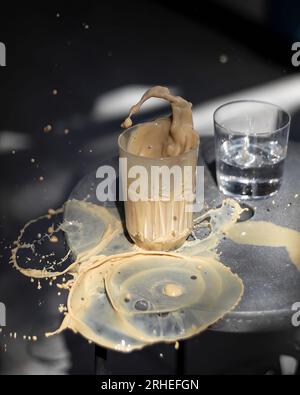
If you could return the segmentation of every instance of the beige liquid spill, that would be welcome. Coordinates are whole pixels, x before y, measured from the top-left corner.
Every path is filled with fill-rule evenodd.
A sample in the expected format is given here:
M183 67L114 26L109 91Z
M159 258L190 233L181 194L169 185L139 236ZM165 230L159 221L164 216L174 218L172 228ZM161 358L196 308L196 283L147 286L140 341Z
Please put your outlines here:
M38 222L45 219L51 219L51 217L58 215L63 213L63 207L56 210L49 210L47 214L30 221L21 229L18 239L14 243L15 246L12 250L11 257L10 261L14 267L16 269L24 275L31 278L41 278L56 277L71 270L68 267L63 273L59 272L51 271L45 267L41 269L25 269L19 264L18 259L18 254L23 250L30 250L35 253L36 245L40 240L40 239L35 240L30 243L26 243L22 241L25 232L29 227ZM68 257L70 253L69 251L65 257L60 260L56 265L58 268ZM54 232L59 231L57 230L51 229L51 233L44 236L50 240Z
M97 227L101 228L102 237L95 237L95 242L77 255L80 259L71 264L63 273L55 271L58 277L69 270L73 275L73 280L66 282L65 277L58 287L69 290L68 306L61 305L61 311L65 317L59 330L49 336L69 328L99 345L124 352L129 352L157 342L175 342L201 332L220 319L238 304L243 294L243 286L242 281L218 261L219 257L216 251L220 242L225 236L238 243L286 248L293 262L299 268L299 257L295 250L300 236L299 232L269 223L252 221L237 223L243 210L233 199L226 199L220 208L211 210L195 220L195 228L203 226L210 229L210 234L203 240L198 239L187 241L176 253L141 251L129 244L123 233L121 221L108 210L85 202L71 201L69 208L74 218L88 213L100 221ZM21 271L24 275L40 278L45 276L44 270L22 269L20 264L15 264L16 269ZM114 226L108 227L107 218L116 222ZM141 302L142 311L136 311L136 302ZM179 331L174 332L169 329L179 324ZM22 237L18 237L18 245L23 248ZM18 251L14 250L13 257L17 256ZM92 255L91 250L101 255ZM194 318L191 324L189 313ZM186 311L182 317L181 310Z
M163 289L163 294L169 297L173 297L176 298L182 295L185 291L183 287L177 284L175 284L169 283L168 285L167 283Z
M57 285L59 289L69 289L68 306L60 305L59 310L65 317L61 327L56 333L68 328L80 333L89 340L105 347L127 352L158 342L175 342L179 339L187 338L206 329L210 325L220 319L238 303L243 293L242 281L218 261L212 245L211 256L207 258L207 251L204 257L189 257L173 253L141 251L129 244L124 235L121 221L110 210L82 201L69 201L65 206L67 217L58 229L67 231L68 238L74 236L82 238L78 244L86 247L77 251L77 258L66 270L49 272L44 268L24 269L22 263L17 262L18 249L33 248L30 244L24 244L22 237L29 224L25 226L19 237L12 255L12 261L16 269L24 275L34 278L62 278L62 283ZM221 208L216 210L224 220L219 220L219 225L214 227L217 234L228 228L228 216L233 217L232 225L238 217L236 210L240 210L234 201L229 201ZM148 311L132 311L132 304L124 303L126 297L133 298L135 292L139 292L139 296L144 296L149 303ZM82 223L72 230L78 218L89 218L89 223ZM93 239L93 243L87 244L85 230L89 230ZM89 228L91 222L98 228L101 236L95 235L94 228ZM221 297L222 291L228 288L234 293L226 293L226 298ZM73 274L73 279L68 281L64 278L65 273ZM60 214L62 210L50 212L52 216ZM201 301L201 307L189 310L189 306L198 306ZM187 242L191 249L200 247ZM169 331L173 327L178 327L179 331ZM114 255L110 254L113 245Z
M14 243L15 247L13 248L10 261L14 267L24 275L31 278L36 278L40 279L45 278L53 278L58 277L67 273L78 271L78 266L90 257L95 256L103 250L115 236L123 231L122 223L108 210L103 207L94 205L90 203L82 201L75 201L76 209L85 215L94 218L98 218L103 223L103 232L100 239L97 239L93 246L88 245L88 248L83 252L78 253L76 261L64 270L60 271L53 270L53 267L60 268L63 263L70 257L71 251L69 250L64 257L54 264L49 267L43 267L40 269L35 268L33 269L26 269L19 263L18 254L23 250L28 250L35 252L37 243L39 243L41 239L34 240L30 243L22 241L25 231L34 224L46 219L51 219L51 218L61 214L74 205L74 201L67 201L65 206L56 210L49 210L47 214L30 221L21 229L18 239ZM63 222L55 229L49 228L50 233L42 237L53 242L53 234L62 231L66 231L70 225L70 224Z
M233 227L227 230L226 235L233 241L239 244L280 248L285 248L292 262L300 272L300 232L284 227L276 225L270 222L260 221L250 221L246 222L238 223Z
M117 351L128 352L142 348L148 345L160 342L175 342L181 339L185 339L201 332L220 319L238 304L243 294L243 282L227 268L219 262L213 259L204 259L200 257L185 257L177 254L164 252L139 252L122 254L111 257L99 257L98 262L91 265L86 265L77 278L70 292L68 303L68 312L61 327L55 334L59 333L64 329L69 328L100 345ZM163 292L164 287L149 295L146 288L156 285L150 280L158 269L163 286L164 278L170 275L169 270L170 265L181 268L184 273L186 268L192 267L194 275L201 279L204 284L203 292L199 294L195 290L193 294L193 301L183 308L178 308L163 314L159 312L164 310L162 306L158 313L154 313L149 307L160 298L160 303L167 305L174 302L174 295L166 296ZM148 279L148 287L143 287L144 293L139 291L139 298L132 300L135 306L141 306L142 310L138 307L129 314L122 313L113 307L123 303L123 295L128 293L127 287L131 282L131 276L123 284L123 291L108 298L105 278L115 272L122 273L122 262L128 262L123 266L125 271L132 262L134 258L134 265L133 278L147 259L148 273L143 273ZM190 277L190 270L186 270L186 276L182 276L182 287L188 292L188 282L193 283L194 279ZM118 277L113 277L110 285L114 286L114 280ZM149 268L149 259L151 259L153 266ZM183 294L177 294L178 299ZM129 293L132 298L135 296Z
M129 116L122 125L125 129L132 126L132 116L140 111L142 104L151 98L160 98L168 101L172 109L172 117L160 119L138 125L130 136L125 147L125 151L136 156L131 158L135 165L147 165L143 158L158 159L152 162L150 166L166 166L170 168L174 166L191 166L193 170L193 184L192 188L195 189L195 174L198 154L199 136L193 126L192 104L181 97L172 95L168 89L159 85L148 90L139 102L131 108ZM161 190L159 199L155 200L148 197L147 201L134 201L130 198L125 202L126 222L127 229L132 239L139 247L149 250L162 250L166 251L173 250L182 245L192 229L192 214L186 207L192 203L186 201L183 185L176 185L177 189L167 201L163 201L163 194ZM174 160L165 160L170 157ZM150 173L150 167L148 167L148 173ZM128 182L129 188L132 183Z

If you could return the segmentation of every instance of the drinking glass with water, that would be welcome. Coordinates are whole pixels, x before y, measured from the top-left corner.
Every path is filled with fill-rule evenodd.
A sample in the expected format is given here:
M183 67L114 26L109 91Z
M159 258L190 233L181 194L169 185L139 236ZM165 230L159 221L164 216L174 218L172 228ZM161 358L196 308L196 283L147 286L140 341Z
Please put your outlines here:
M284 163L287 153L290 122L290 115L278 106L269 103L257 101L236 101L224 105L218 108L214 115L217 180L220 191L224 194L242 199L258 199L270 197L278 191L281 185L283 175Z

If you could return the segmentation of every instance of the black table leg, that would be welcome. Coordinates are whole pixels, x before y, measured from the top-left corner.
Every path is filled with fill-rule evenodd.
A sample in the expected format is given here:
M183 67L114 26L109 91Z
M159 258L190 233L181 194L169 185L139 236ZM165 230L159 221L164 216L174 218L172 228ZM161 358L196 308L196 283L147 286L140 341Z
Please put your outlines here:
M182 376L185 372L185 341L181 342L179 348L176 353L176 375Z
M108 354L107 349L102 347L96 346L95 349L95 374L98 375L103 375L107 374L106 367L105 367L107 360L107 356Z

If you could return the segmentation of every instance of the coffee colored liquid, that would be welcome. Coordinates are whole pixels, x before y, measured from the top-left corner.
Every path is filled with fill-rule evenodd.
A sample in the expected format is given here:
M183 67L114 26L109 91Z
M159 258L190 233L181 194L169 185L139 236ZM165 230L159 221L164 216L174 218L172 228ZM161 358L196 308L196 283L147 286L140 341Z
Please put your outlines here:
M193 170L192 181L193 189L195 185L195 174L198 154L199 136L193 127L192 104L180 97L171 95L167 88L157 86L147 91L138 104L132 107L129 116L121 126L127 128L132 126L131 116L138 112L145 101L153 97L165 99L172 105L172 117L164 118L138 125L132 131L126 142L126 146L119 156L128 158L129 168L136 165L145 166L150 178L151 166L166 166L170 169L174 166L179 166L183 174L185 166L191 166ZM160 190L159 199L153 200L149 195L147 200L132 201L129 196L125 204L126 224L128 232L133 240L139 247L149 250L162 250L167 251L175 249L182 245L192 230L192 213L187 208L192 202L186 200L184 193L184 185L171 185L170 198L165 202L163 198L163 191ZM130 179L127 186L130 187Z

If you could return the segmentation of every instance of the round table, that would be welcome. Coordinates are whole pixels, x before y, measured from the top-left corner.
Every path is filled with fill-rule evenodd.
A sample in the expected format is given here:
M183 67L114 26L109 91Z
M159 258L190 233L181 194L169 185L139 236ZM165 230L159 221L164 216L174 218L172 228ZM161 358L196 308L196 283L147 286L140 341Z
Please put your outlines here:
M300 302L300 273L290 260L285 249L253 246L236 244L229 240L223 240L219 247L222 251L221 261L241 277L245 286L245 292L242 300L236 309L228 314L209 330L230 333L275 332L292 329L292 317L295 312L291 309L295 303ZM300 231L300 144L290 143L286 161L283 185L277 195L269 199L257 201L247 201L247 206L253 209L253 220L264 220ZM224 197L218 190L215 180L215 163L213 138L202 139L199 165L205 165L205 202L208 207L216 207L221 204ZM96 177L96 167L94 171L83 178L71 193L70 199L85 200L99 205L95 192L99 181ZM98 372L102 370L103 362L106 358L106 350L97 347L96 356L98 363ZM182 346L177 356L179 371L182 364L184 348ZM117 158L113 158L108 165L112 165L117 169ZM74 247L67 236L69 246L74 252ZM99 166L103 164L99 162Z

